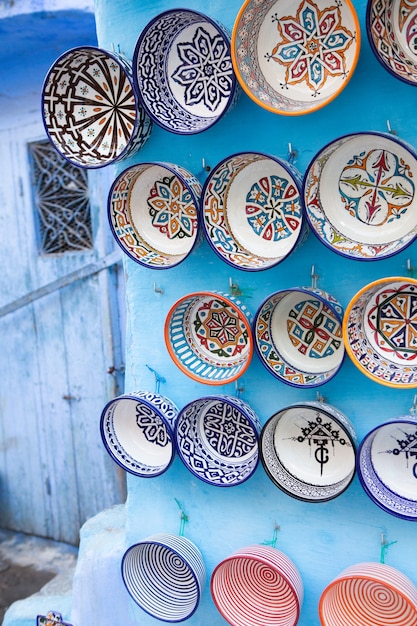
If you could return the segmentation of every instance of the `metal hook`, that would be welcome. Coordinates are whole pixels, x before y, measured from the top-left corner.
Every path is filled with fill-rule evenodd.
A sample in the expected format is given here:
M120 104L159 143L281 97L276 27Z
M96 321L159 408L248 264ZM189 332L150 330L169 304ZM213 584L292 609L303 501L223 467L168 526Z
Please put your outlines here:
M387 123L387 126L388 132L392 134L393 135L397 135L397 131L396 131L391 128L390 120L388 119L386 123Z
M242 293L240 289L238 284L233 282L232 278L230 276L229 279L229 288L231 295L235 295L234 296L238 295L242 295Z
M326 398L323 395L322 396L318 390L316 393L316 401L321 403L325 403L326 402Z
M317 283L319 276L315 271L315 267L313 264L311 270L312 288L315 289L317 288Z
M415 415L417 412L417 394L414 395L413 403L410 409L410 413L413 415Z
M295 160L298 154L297 150L293 149L292 145L289 141L288 146L288 161L292 164Z
M241 393L243 393L245 389L243 385L243 383L240 387L237 380L235 382L235 396L238 398L240 398Z
M153 287L154 292L157 293L162 294L164 293L162 288L158 287L157 288L156 282L154 282Z
M160 388L160 384L161 382L164 383L166 382L165 378L161 377L155 370L148 365L146 363L146 367L154 374L155 380L155 393L159 393Z
M414 275L415 268L414 267L411 263L411 259L407 259L407 265L406 263L407 271L412 278Z
M390 546L398 542L397 541L397 540L390 542L386 541L384 532L381 532L380 538L381 548L380 559L380 563L383 564L385 563L385 557L389 547Z
M202 161L202 165L203 171L210 172L211 168L211 166L207 164L205 159L203 156Z

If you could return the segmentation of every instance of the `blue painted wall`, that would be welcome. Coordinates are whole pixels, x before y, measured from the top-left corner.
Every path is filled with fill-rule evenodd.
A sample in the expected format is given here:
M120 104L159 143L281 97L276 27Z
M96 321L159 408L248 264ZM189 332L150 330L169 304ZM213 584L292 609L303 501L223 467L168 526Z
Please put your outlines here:
M247 483L228 489L210 487L192 476L177 457L169 471L157 479L144 479L128 476L127 525L127 546L155 532L179 532L180 520L177 498L189 518L184 534L202 549L209 576L217 563L242 546L271 540L275 523L280 525L277 546L296 563L304 581L305 595L299 626L317 626L319 622L317 608L321 592L334 577L350 564L380 560L380 537L383 532L388 541L397 541L389 550L385 562L407 574L417 585L417 566L415 558L417 526L384 513L368 499L356 478L346 492L334 500L323 504L302 503L284 494L271 483L261 466ZM167 271L147 270L126 259L128 316L126 390L155 389L155 379L147 364L166 380L159 389L180 407L195 398L217 392L235 394L235 384L213 387L194 382L178 370L170 359L164 343L163 326L168 310L179 297L196 290L227 290L230 279L241 288L243 302L254 312L265 297L281 288L310 285L312 264L319 277L318 286L334 294L345 307L356 292L370 281L389 275L407 275L407 259L416 266L416 244L389 260L367 263L342 258L324 247L311 232L306 243L278 266L260 273L247 273L229 268L203 242L182 265ZM117 172L134 163L151 160L171 161L187 168L205 182L202 159L212 166L234 152L250 150L267 152L286 159L289 142L298 153L295 164L303 174L313 156L324 144L345 133L370 130L387 131L387 120L400 137L417 147L416 109L417 89L394 78L383 69L372 54L365 32L365 0L354 2L361 23L362 43L358 67L346 88L329 106L305 116L285 117L263 110L243 94L235 109L211 129L198 136L180 137L155 127L148 143L135 157L118 165ZM347 358L336 378L318 389L327 402L342 410L353 422L359 439L381 422L408 413L414 398L413 390L388 389L368 379ZM165 10L179 6L175 1L96 0L96 15L99 46L110 49L115 43L131 57L138 35L151 18ZM245 388L242 396L257 412L263 424L276 411L294 402L316 400L316 390L294 389L269 376L255 354L250 367L238 383ZM186 0L179 5L205 12L231 29L242 1L238 0ZM219 626L226 623L214 607L207 584L198 612L187 622L195 626ZM159 624L132 604L132 611L138 624ZM127 594L117 602L131 602Z

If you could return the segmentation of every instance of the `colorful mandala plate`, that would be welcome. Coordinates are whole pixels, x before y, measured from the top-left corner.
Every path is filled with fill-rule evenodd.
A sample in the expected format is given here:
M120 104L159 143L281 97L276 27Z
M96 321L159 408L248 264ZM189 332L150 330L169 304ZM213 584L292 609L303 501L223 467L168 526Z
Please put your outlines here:
M360 371L373 380L385 386L404 388L417 388L417 280L403 277L387 277L368 284L354 296L347 307L343 323L343 337L346 349L352 361Z
M174 432L178 453L186 467L198 478L212 485L223 487L235 486L247 480L254 472L258 464L258 441L261 425L258 417L249 405L236 397L224 396L208 396L189 403L180 411Z
M340 0L333 2L326 0L246 0L240 10L233 27L231 44L232 60L238 80L247 94L259 105L274 113L289 115L299 115L314 111L328 104L345 88L355 69L358 60L360 44L360 31L358 18L350 0Z
M225 159L214 168L205 182L201 199L203 225L206 237L214 251L230 265L239 269L256 271L270 268L285 259L303 238L304 228L303 209L301 195L301 175L293 165L269 155L251 152L235 154Z
M152 122L137 99L134 88L130 61L124 56L89 46L71 49L55 61L45 79L42 92L43 122L50 141L60 154L74 165L87 168L100 168L132 155L144 145L151 133Z
M346 257L362 260L375 260L387 258L401 251L413 242L417 235L417 152L409 145L391 135L373 132L347 135L339 138L321 149L308 166L304 181L304 199L308 222L315 235L329 248Z
M368 0L366 15L366 21L367 35L373 52L384 68L390 72L394 77L398 78L411 85L417 85L417 5L415 0Z
M198 133L207 129L220 120L229 109L234 106L239 96L240 90L233 69L230 51L230 36L224 27L203 14L185 9L164 11L147 25L138 38L133 57L134 79L138 94L145 109L154 121L168 131L184 135Z
M274 484L287 494L297 499L312 502L323 502L337 497L347 489L355 475L356 435L352 425L346 416L332 406L316 402L308 402L290 406L281 410L271 417L263 427L260 439L260 458L265 469Z
M188 171L174 164L153 162L136 164L121 172L114 182L110 190L108 200L108 217L112 233L122 250L132 259L138 263L152 269L167 269L179 264L188 256L198 241L198 210L202 188L198 180Z
M168 313L165 324L165 341L170 356L181 371L194 380L211 385L221 385L234 381L244 373L250 364L253 351L253 343L251 329L251 314L243 304L232 296L214 292L196 292L183 297L174 304Z
M161 474L166 471L172 462L175 455L175 446L173 432L178 413L178 409L173 402L157 393L144 391L119 396L107 403L102 412L100 422L100 429L102 440L107 451L116 463L129 473L143 477L153 477Z
M262 363L271 374L289 385L306 388L321 385L333 378L341 367L344 356L342 333L343 310L339 302L331 295L319 289L301 287L279 291L269 296L260 306L255 316L254 325L254 333L255 347Z
M417 420L414 416L409 415L380 425L367 434L360 445L357 458L357 473L365 492L375 504L392 515L408 520L417 521Z

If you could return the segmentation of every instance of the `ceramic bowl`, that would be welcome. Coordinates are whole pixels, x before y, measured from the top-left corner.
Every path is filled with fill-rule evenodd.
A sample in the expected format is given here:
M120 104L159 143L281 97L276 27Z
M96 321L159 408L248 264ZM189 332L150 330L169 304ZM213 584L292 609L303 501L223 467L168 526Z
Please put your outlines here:
M174 433L178 454L187 468L198 478L212 485L223 487L235 486L247 480L255 472L259 459L258 442L261 425L258 417L251 407L239 398L223 395L200 398L189 403L180 411Z
M162 533L151 536L129 547L123 557L121 566L123 581L131 597L145 612L157 619L167 622L178 622L186 620L191 617L198 607L206 579L206 571L202 555L197 546L185 537Z
M348 567L328 585L321 595L319 603L319 610L320 622L322 626L374 626L385 626L389 624L397 626L414 626L417 622L417 589L410 579L401 572L386 564L370 562L365 562Z
M326 0L305 0L293 2L289 0L246 0L239 11L233 27L231 43L232 60L237 77L243 89L252 100L262 107L274 113L289 115L300 115L317 110L331 102L345 87L353 74L358 60L360 44L360 26L354 7L350 0L341 0L337 3Z
M217 608L226 621L233 626L296 626L304 596L303 582L297 568L287 555L270 546L253 545L238 550L218 564L213 572L210 585L212 597Z
M363 260L375 260L387 258L403 250L414 241L417 235L417 195L415 183L417 172L417 152L410 146L393 135L374 132L364 132L342 136L321 149L307 168L304 181L304 198L307 220L315 235L330 249L348 258Z
M252 317L246 306L233 296L217 292L201 291L182 296L171 308L166 318L164 332L167 349L173 361L181 371L194 380L208 385L221 385L232 382L241 376L249 366L253 351L251 328Z
M182 167L169 163L157 162L138 163L122 171L112 184L108 198L108 215L111 231L116 241L127 256L139 264L152 269L168 269L177 265L187 258L197 243L199 234L198 210L202 186L192 173Z
M139 102L134 89L131 64L127 58L120 54L112 53L93 46L82 46L67 51L54 62L45 79L42 92L43 123L50 142L62 156L76 166L87 168L100 168L116 162L137 152L148 141L152 128L152 122Z
M159 394L147 391L141 391L128 394L120 395L107 403L102 412L100 422L100 429L102 440L107 451L116 463L129 473L143 477L153 477L161 474L168 469L175 455L175 446L173 432L178 413L178 409L173 402Z
M355 294L346 309L343 324L343 337L347 353L356 367L364 374L374 381L386 386L400 388L417 388L417 342L415 329L417 325L417 280L404 277L385 277L368 284Z
M366 12L366 27L368 39L372 50L378 60L387 71L392 75L411 85L417 85L417 64L416 31L417 19L413 0L368 0Z
M211 172L204 185L201 201L203 226L206 237L213 250L228 264L238 269L247 270L263 270L276 265L288 256L295 247L303 231L304 220L303 216L301 175L293 165L273 156L252 152L243 152L228 157L219 163Z
M261 460L268 476L276 486L289 495L298 499L310 502L324 502L337 497L347 489L354 477L357 440L353 426L343 413L330 405L318 402L306 402L286 407L274 414L265 424L262 430L259 444Z
M134 79L137 91L144 108L152 119L165 130L184 135L199 133L207 129L220 120L227 111L235 104L239 94L238 84L233 70L230 51L230 35L221 24L198 12L182 8L163 12L149 22L138 38L133 57Z
M360 444L357 459L357 470L359 479L365 492L373 502L385 511L395 516L412 521L417 521L417 482L416 478L417 470L416 458L417 454L417 419L410 415L393 420L378 426L368 433Z
M321 289L298 287L278 291L270 295L260 306L255 315L253 330L256 351L262 363L271 374L280 380L292 386L306 388L321 385L333 378L341 367L344 356L342 332L343 308L335 298Z

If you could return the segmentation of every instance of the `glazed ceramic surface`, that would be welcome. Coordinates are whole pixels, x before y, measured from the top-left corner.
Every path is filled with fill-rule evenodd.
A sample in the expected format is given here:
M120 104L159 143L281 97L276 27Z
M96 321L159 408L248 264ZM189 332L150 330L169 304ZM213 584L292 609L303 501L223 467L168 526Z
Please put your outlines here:
M258 439L261 428L259 418L250 406L238 398L222 395L204 397L187 404L180 412L175 430L175 439L178 452L186 467L198 478L212 485L224 487L237 485L248 479L255 472L258 462Z
M403 388L417 387L417 280L403 277L387 277L367 285L354 296L347 307L343 323L343 335L346 349L350 357L359 370L373 380L387 386Z
M154 269L168 269L182 262L190 253L198 241L198 210L202 187L196 177L189 171L175 164L154 162L136 164L123 171L115 180L110 190L108 200L108 217L112 233L116 241L125 253L138 264Z
M218 564L214 570L211 579L211 594L217 609L231 626L296 626L303 601L304 592L302 579L294 563L283 553L270 546L253 545L238 550Z
M378 626L386 626L390 624L397 626L414 626L417 622L417 589L412 581L400 571L386 564L369 562L365 562L348 567L328 585L321 595L319 605L319 613L322 626Z
M299 287L277 292L268 297L260 306L255 316L254 325L255 346L262 363L270 373L287 384L302 387L310 387L323 384L332 378L340 368L344 357L344 349L342 335L343 308L334 297L320 289Z
M173 305L167 315L165 325L165 340L168 351L175 364L188 376L197 381L213 385L221 385L235 380L242 375L249 365L253 351L253 343L251 331L251 314L241 302L232 296L214 292L196 292L184 296Z
M201 132L212 126L236 103L239 93L231 59L229 34L223 26L200 13L185 9L177 9L161 13L147 25L138 38L133 59L134 79L138 94L147 112L155 122L167 130L180 134L191 134Z
M417 202L415 181L417 174L417 154L413 148L392 135L371 132L346 135L325 146L314 158L307 169L304 182L304 198L308 222L316 236L332 250L347 257L364 260L383 259L399 252L412 243L417 235Z
M291 0L246 0L237 16L232 33L232 58L237 77L244 90L256 103L272 112L290 115L299 115L319 109L335 98L345 87L354 72L358 59L360 43L360 28L355 9L349 0L332 3L325 0L295 2Z
M42 91L43 120L45 129L52 144L62 156L77 166L89 168L103 167L133 154L143 146L149 137L152 129L152 122L139 103L134 91L131 64L124 56L89 46L71 49L57 59L47 74Z
M147 538L128 548L123 557L121 566L123 581L127 590L135 602L146 612L157 619L167 622L179 622L189 619L197 609L206 579L205 565L200 550L188 538L164 533L159 533Z
M260 439L260 458L265 469L274 484L289 495L301 500L316 502L326 501L336 497L347 489L355 474L356 435L351 423L343 413L330 405L316 402L308 402L290 406L281 410L270 418L263 427Z
M412 521L417 521L417 421L414 416L407 416L382 424L368 433L360 445L357 461L358 476L365 491L372 500L385 511L399 517Z
M160 475L168 469L175 455L175 446L173 432L178 413L178 409L174 403L160 394L146 391L141 391L119 396L107 403L102 412L100 422L100 432L106 449L115 462L128 472L137 476L150 477Z
M287 257L297 244L303 231L303 208L301 196L301 175L293 165L270 155L250 152L233 155L223 160L213 169L205 183L201 200L203 224L206 236L213 250L226 262L236 268L246 270L261 270L274 266Z
M416 39L417 9L415 0L368 0L366 16L366 25L368 38L372 49L376 57L391 74L409 84L417 85L417 54Z

